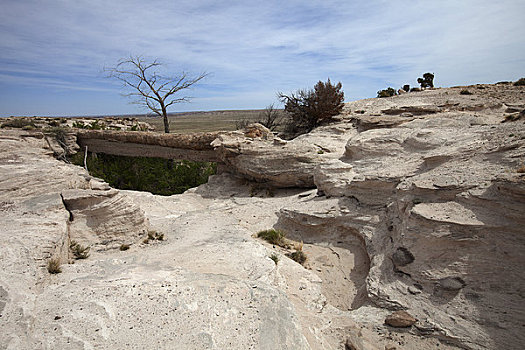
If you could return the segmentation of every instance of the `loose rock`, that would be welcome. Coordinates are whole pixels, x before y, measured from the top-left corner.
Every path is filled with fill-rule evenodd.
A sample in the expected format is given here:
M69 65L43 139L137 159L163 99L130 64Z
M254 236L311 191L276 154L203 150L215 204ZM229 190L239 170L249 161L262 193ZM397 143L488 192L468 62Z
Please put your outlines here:
M385 321L385 325L386 324L393 327L398 327L402 328L406 327L410 327L416 323L418 321L407 312L405 311L396 311L390 315L386 317Z

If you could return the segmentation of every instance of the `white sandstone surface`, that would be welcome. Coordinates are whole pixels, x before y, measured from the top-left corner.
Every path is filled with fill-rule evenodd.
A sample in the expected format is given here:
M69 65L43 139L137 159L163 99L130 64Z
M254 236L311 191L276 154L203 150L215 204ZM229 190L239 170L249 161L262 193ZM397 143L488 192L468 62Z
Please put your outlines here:
M509 111L525 109L525 89L504 84L468 87L475 95L459 95L460 88L430 90L383 99L371 99L349 103L338 121L288 142L272 136L245 138L242 133L225 134L212 142L231 172L212 177L208 184L179 195L164 197L140 192L114 190L82 169L55 159L49 145L38 131L0 130L0 349L383 349L387 348L408 349L520 349L525 342L525 277L525 174L517 171L525 162L525 121L502 122ZM256 232L274 227L287 231L291 244L300 245L308 258L304 267L285 256L290 249L273 246L255 237ZM393 328L383 323L394 310L405 310L418 321L408 328ZM91 247L89 259L74 260L68 248L72 240ZM62 260L62 274L49 274L45 266L51 257ZM164 234L165 240L143 241L151 230ZM269 257L274 253L280 258L277 264ZM120 251L121 244L130 244L129 250Z

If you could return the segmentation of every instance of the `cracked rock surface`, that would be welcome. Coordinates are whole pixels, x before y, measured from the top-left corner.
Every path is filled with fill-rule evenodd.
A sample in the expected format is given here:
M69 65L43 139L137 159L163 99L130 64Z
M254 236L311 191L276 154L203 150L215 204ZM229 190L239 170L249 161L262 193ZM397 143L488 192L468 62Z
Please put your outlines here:
M39 133L5 129L0 132L0 214L3 226L0 232L0 349L133 349L156 348L203 349L456 349L520 349L525 341L523 334L524 314L525 174L519 171L525 160L525 121L505 121L508 114L524 109L524 88L507 85L481 85L468 88L474 95L459 95L464 87L430 90L382 99L370 99L349 103L339 120L289 142L275 137L247 137L241 133L222 134L211 143L231 172L212 177L208 183L181 195L164 197L140 192L116 190L77 167L55 160L49 145ZM256 238L256 232L272 228L287 231L288 247L278 247ZM88 259L74 260L69 248L72 240L93 248ZM51 257L61 261L62 274L48 274L46 264ZM300 249L308 256L303 266L288 258L288 252ZM404 315L401 329L384 323L389 315ZM163 234L164 240L145 239L153 231Z

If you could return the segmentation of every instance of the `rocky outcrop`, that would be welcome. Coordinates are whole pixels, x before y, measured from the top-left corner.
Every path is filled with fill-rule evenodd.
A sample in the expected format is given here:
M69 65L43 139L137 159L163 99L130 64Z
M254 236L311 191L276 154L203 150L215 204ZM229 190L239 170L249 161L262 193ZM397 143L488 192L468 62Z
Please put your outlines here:
M77 134L80 144L85 140L96 139L115 142L126 143L132 143L146 145L151 145L175 148L189 149L194 150L209 150L213 149L210 145L213 140L218 136L219 132L198 133L188 134L170 134L143 132L131 132L104 130L78 130Z
M287 142L259 140L252 142L222 138L216 145L229 156L228 162L235 173L278 186L316 186L318 196L309 201L280 209L280 228L293 232L297 239L310 243L334 242L333 232L340 232L335 240L342 241L341 237L356 237L362 241L369 259L366 287L368 298L377 306L390 309L408 309L418 320L415 330L453 341L469 348L518 348L523 339L519 325L524 321L519 305L523 300L522 291L525 285L520 268L525 262L521 253L524 246L525 178L518 170L525 160L525 125L519 121L502 123L508 114L508 106L523 103L522 87L480 85L475 87L474 97L461 95L459 88L430 90L391 98L358 101L346 107L360 112L344 117L357 127L335 140L328 138L318 144L327 148L345 147L344 154L337 156L316 151L310 137L321 134L334 135L322 127L304 138ZM282 171L302 180L295 183L278 175ZM386 121L375 125L370 123L371 118ZM306 164L297 161L297 157L306 157ZM332 129L348 124L334 124Z
M102 130L77 130L78 143L83 150L87 147L90 152L127 156L133 156L152 157L172 159L183 159L195 161L219 161L210 143L219 136L218 132L186 134L165 134L145 132L129 132Z
M0 232L0 294L0 342L10 348L138 348L153 347L259 349L436 349L519 349L525 341L522 329L525 282L523 275L525 236L525 125L522 120L507 117L523 106L523 88L504 84L469 86L470 95L460 94L465 87L425 90L388 98L349 102L339 121L287 142L254 124L244 132L182 137L93 133L116 144L132 141L157 147L199 147L215 155L229 173L212 177L209 183L181 195L166 197L129 191L116 191L76 167L57 161L43 137L21 131L3 131L0 136L0 213L6 228ZM70 238L94 248L89 259L63 265L63 273L49 276L44 267L48 258L59 257L65 264ZM273 227L286 231L289 248L274 246L256 238L256 232ZM141 240L148 227L165 235L166 240L145 243ZM286 256L290 249L303 251L307 258L302 266ZM124 243L131 243L128 250L113 249Z
M310 188L314 187L314 171L316 167L330 159L341 157L342 147L354 132L352 125L341 124L319 128L307 135L301 136L292 141L286 141L276 137L259 137L247 138L243 132L229 133L222 133L211 143L221 162L226 165L225 170L251 180L267 184L274 187L303 187Z
M0 264L0 343L7 348L34 349L54 346L37 333L33 333L32 326L36 320L48 323L55 315L46 315L39 319L35 313L36 299L48 283L47 263L55 258L64 267L70 260L70 242L75 239L84 244L108 248L119 239L130 243L137 239L138 234L146 234L147 222L142 211L122 194L88 175L83 169L55 160L55 152L40 132L5 130L0 135L0 215L3 224L0 233L0 253L2 257Z
M133 117L9 117L2 120L0 128L23 128L26 130L58 128L76 128L94 130L104 130L143 131L151 131L155 130L152 126Z
M123 244L130 244L136 242L142 237L146 237L148 232L148 223L142 211L126 196L108 186L108 189L100 190L67 189L60 193L65 206L70 214L70 240L95 249L104 250L114 248L118 248Z

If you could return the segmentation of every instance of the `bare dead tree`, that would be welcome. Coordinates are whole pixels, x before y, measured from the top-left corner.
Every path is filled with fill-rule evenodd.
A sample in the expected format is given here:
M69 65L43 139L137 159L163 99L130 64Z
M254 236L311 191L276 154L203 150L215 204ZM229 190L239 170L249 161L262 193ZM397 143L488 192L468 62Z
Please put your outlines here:
M192 97L186 96L177 96L176 94L181 91L189 88L207 76L207 73L203 73L197 76L190 76L184 71L178 75L171 77L167 77L160 75L159 68L163 66L157 59L152 62L146 61L142 56L130 56L129 58L120 60L116 66L112 68L106 68L105 71L109 73L109 77L115 78L121 81L127 88L131 88L132 92L124 95L135 99L132 103L143 105L159 116L163 117L165 134L170 132L169 123L167 112L168 107L176 103L188 102Z
M273 103L266 107L264 111L259 114L259 123L263 125L272 131L274 131L281 123L283 116L280 110L276 109Z

